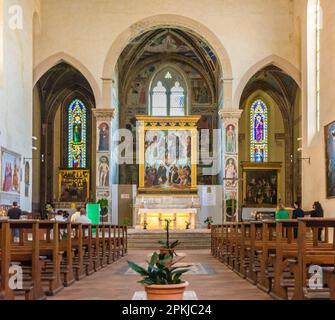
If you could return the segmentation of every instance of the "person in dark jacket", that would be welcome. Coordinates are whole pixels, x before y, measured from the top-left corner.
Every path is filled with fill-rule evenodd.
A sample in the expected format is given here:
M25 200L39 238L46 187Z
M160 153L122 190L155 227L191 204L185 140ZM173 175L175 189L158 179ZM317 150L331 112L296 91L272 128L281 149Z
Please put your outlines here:
M22 213L21 209L18 208L18 204L17 202L13 202L12 208L8 210L8 215L9 219L16 220L20 219L20 218L22 214Z
M294 208L295 208L292 215L292 219L304 218L304 212L301 208L301 205L299 201L296 201L294 204ZM298 228L294 228L294 238L297 238L298 236Z
M316 201L313 205L313 209L310 216L313 218L323 218L324 216L324 212L322 207L320 203L321 202ZM319 228L318 231L318 240L321 241L322 228Z
M9 219L14 220L19 220L22 214L22 212L20 208L18 208L18 204L17 202L13 202L12 208L8 210L8 215ZM13 231L14 241L16 240L14 239L19 237L19 229L14 229Z
M294 208L295 208L292 215L292 219L294 219L303 218L304 216L304 212L301 207L301 205L299 201L296 201L294 204Z

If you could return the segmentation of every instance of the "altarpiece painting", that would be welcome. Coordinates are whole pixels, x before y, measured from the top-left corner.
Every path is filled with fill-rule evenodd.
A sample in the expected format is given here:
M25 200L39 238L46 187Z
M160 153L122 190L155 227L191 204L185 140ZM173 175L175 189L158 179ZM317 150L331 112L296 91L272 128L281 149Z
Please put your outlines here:
M157 191L161 192L178 191L195 191L197 187L197 166L196 161L197 157L196 153L197 147L197 122L201 116L175 117L156 117L138 116L137 120L141 122L140 129L140 156L139 179L139 191Z
M271 163L271 162L259 164L260 163L246 162L242 162L243 172L243 202L244 206L249 207L275 207L280 199L279 192L280 194L280 175L281 163Z

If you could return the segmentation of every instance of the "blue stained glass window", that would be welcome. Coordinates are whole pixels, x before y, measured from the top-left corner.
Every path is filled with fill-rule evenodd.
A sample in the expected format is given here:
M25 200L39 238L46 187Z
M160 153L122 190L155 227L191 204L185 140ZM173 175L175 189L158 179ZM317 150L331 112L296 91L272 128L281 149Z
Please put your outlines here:
M258 99L252 104L250 112L250 157L251 161L256 162L268 162L268 112L266 104L262 100Z
M68 168L86 168L87 153L87 146L86 135L87 127L87 113L86 108L83 102L79 99L75 99L69 106L68 111Z

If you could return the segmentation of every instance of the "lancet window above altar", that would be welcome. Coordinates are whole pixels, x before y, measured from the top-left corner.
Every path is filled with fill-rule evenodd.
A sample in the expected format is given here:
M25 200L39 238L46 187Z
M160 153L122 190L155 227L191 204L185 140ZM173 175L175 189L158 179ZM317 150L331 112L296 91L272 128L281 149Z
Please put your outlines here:
M250 160L253 162L268 162L268 109L265 103L261 99L257 99L251 106L250 113Z
M74 99L71 103L68 108L68 168L86 168L87 148L86 134L87 128L87 110L83 102L78 99Z
M186 85L183 76L176 70L172 68L165 68L158 72L153 78L150 88L150 114L153 116L182 116L186 115L186 101L187 103Z

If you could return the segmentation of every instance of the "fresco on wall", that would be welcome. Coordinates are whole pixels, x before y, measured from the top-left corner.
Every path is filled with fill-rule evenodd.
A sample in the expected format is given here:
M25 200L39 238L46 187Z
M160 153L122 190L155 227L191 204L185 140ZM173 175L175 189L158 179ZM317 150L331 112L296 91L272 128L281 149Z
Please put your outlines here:
M149 52L158 53L185 53L191 51L191 49L185 44L177 38L169 34L167 34L153 41L153 42L146 46L145 51Z
M229 124L226 129L226 153L236 153L236 147L237 143L236 130L235 126L231 124Z
M325 127L325 140L326 148L326 173L327 177L326 186L327 198L334 198L335 196L335 122L333 122Z
M1 191L15 193L20 194L20 178L21 162L21 158L18 154L8 151L5 149L1 149Z
M225 167L225 186L228 187L235 187L237 184L237 180L234 180L238 178L237 164L236 159L231 157L226 160Z
M130 88L128 92L127 101L130 106L145 105L147 104L147 98L146 85L145 80L141 79L137 79L131 84Z
M98 174L97 179L97 185L100 187L108 187L109 185L109 174L110 170L109 163L109 159L108 157L103 155L103 156L100 157L98 163L98 171L97 169Z
M105 122L104 122L100 124L98 128L99 128L99 138L98 151L109 151L109 132L110 130L109 125Z
M202 80L192 80L192 102L201 104L204 103L209 103L209 95L207 86L205 81L201 79Z

